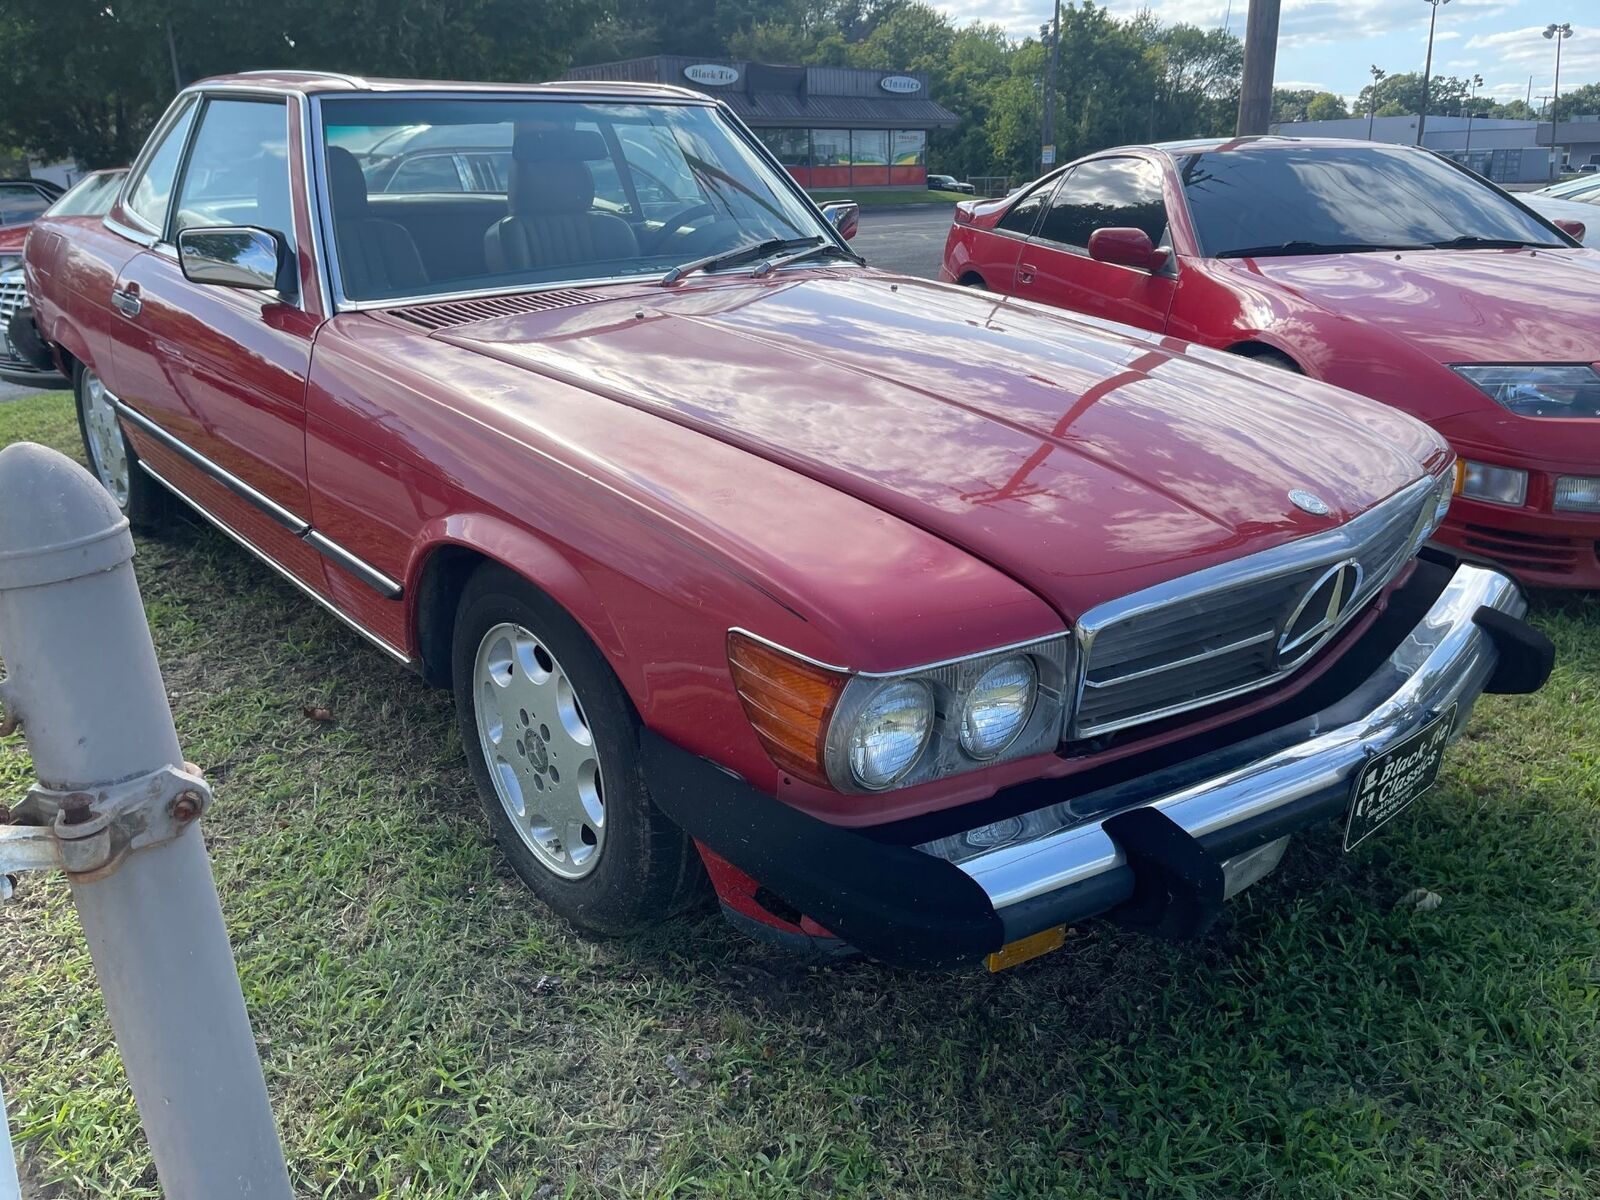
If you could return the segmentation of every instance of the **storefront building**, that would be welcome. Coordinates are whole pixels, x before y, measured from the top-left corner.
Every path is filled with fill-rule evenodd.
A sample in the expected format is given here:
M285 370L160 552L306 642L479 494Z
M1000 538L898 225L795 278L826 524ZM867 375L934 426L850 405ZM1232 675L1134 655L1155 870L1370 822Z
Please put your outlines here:
M959 118L929 98L926 73L827 67L797 67L668 56L654 56L576 68L566 73L565 79L649 82L691 87L721 99L758 135L802 186L817 188L859 188L926 185L928 135L935 129L955 126Z

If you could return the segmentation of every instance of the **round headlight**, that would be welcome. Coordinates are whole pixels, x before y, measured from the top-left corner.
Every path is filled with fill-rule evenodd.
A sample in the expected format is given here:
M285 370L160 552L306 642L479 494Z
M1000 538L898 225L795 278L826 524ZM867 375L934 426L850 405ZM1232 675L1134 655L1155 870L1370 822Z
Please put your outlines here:
M977 682L969 694L961 718L960 743L964 751L974 759L990 759L1002 753L1022 731L1032 710L1037 690L1037 674L1031 658L1016 656L1002 661L989 668Z
M933 726L935 709L932 693L924 683L911 680L885 683L860 710L849 733L847 746L850 769L856 781L868 790L880 790L890 786L911 770L927 745Z

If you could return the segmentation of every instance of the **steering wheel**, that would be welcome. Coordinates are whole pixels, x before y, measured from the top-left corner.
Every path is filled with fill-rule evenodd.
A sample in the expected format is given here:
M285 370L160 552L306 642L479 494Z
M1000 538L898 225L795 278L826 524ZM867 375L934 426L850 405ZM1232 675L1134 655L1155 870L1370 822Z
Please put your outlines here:
M655 253L673 235L690 225L693 221L708 215L715 216L717 211L714 205L708 202L699 202L684 208L666 218L653 237L651 243L650 251Z

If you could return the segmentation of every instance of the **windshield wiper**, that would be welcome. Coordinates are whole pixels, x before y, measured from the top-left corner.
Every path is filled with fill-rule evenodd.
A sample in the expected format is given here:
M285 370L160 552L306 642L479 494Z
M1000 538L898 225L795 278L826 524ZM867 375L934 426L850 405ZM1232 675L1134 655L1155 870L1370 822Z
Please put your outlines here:
M1215 257L1230 258L1310 255L1315 254L1358 253L1423 249L1428 247L1413 244L1337 243L1324 243L1302 240L1292 240L1287 242L1269 245L1226 250L1218 253Z
M803 247L816 248L824 239L819 235L809 237L766 239L712 254L672 267L659 281L664 285L674 285L688 275L700 271L706 271Z
M866 260L853 252L834 243L825 241L785 255L764 258L752 271L752 277L762 277L779 268L819 254L829 253L846 257L859 265L864 265Z
M1431 243L1431 248L1440 249L1465 248L1523 248L1527 247L1546 248L1560 248L1557 243L1538 242L1512 238L1492 238L1473 235L1464 235L1451 239Z

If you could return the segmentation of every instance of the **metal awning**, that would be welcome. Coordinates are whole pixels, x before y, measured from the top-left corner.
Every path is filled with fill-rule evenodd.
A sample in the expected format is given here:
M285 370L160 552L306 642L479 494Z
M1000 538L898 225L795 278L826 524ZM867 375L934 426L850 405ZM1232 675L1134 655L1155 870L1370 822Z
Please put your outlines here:
M926 129L955 126L960 118L933 100L883 97L819 96L764 93L731 93L719 96L741 119L753 127L776 127L866 129Z

